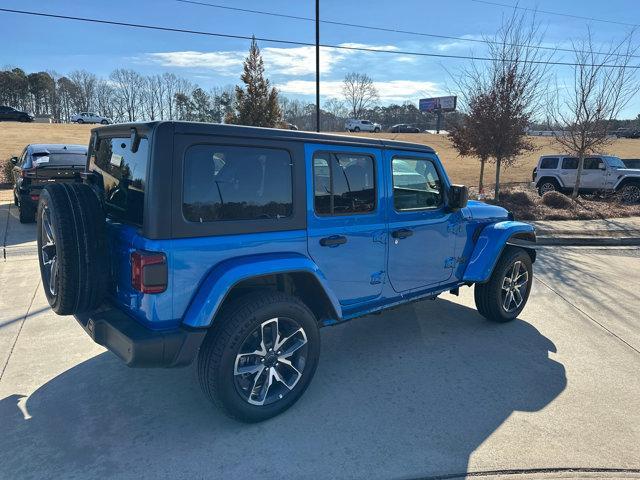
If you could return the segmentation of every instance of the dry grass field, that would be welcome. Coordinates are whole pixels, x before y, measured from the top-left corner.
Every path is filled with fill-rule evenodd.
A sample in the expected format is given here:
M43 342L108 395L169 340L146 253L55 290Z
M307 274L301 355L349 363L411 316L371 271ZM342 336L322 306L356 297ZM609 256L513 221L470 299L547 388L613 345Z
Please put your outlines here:
M5 122L0 124L0 160L3 161L14 155L19 155L26 144L33 143L67 143L88 144L92 125L23 123ZM360 133L349 135L367 136L393 139L429 145L438 152L452 181L470 186L476 186L478 182L479 163L476 159L457 156L446 137L432 134L398 134L382 133L376 134ZM557 152L558 149L550 138L536 137L533 142L539 147L537 151L521 156L514 166L503 170L502 177L503 182L528 182L531 178L531 173L540 155ZM622 139L615 141L605 153L616 155L625 158L640 158L640 140ZM490 164L485 173L485 183L491 186L495 173L494 169Z

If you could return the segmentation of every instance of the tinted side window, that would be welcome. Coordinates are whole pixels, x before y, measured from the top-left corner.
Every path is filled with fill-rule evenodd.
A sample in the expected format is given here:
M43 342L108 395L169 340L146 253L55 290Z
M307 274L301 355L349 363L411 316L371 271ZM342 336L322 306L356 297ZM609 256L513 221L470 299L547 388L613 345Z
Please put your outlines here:
M314 205L316 213L323 215L355 214L372 212L375 208L376 197L374 159L370 155L341 153L319 153L314 156L313 164L314 174Z
M559 159L557 158L543 158L541 162L540 167L542 169L556 169L558 165Z
M600 167L600 165L603 165L603 161L599 158L586 158L585 160L584 158L584 163L583 168L586 170L598 170Z
M293 208L292 189L292 161L288 151L276 149L231 146L195 145L187 150L184 161L183 192L183 214L188 221L197 222L207 222L229 220L279 219L290 216Z
M395 157L392 162L394 206L397 211L417 209L436 208L442 204L442 185L436 168L432 161L421 159L400 158Z
M100 142L98 151L92 153L90 160L90 170L97 172L102 176L105 196L105 205L108 217L141 226L143 222L144 201L148 156L148 142L147 138L142 138L137 151L133 153L130 149L130 138L103 138Z
M566 170L570 170L577 169L578 165L578 158L564 158L562 162L562 169Z

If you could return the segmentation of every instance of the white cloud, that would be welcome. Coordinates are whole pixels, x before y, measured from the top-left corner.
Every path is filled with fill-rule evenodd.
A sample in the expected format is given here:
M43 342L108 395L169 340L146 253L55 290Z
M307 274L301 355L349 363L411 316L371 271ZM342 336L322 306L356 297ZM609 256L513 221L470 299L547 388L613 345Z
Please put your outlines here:
M212 70L221 75L238 75L242 68L242 63L247 54L246 50L209 52L193 51L158 52L146 54L147 59L164 67L187 68L194 68ZM267 47L261 48L266 71L270 75L282 75L299 76L315 74L315 46L300 46L283 48L279 47ZM348 59L358 55L370 55L374 54L359 50L352 50L320 47L320 69L323 75L330 74L336 66ZM357 49L362 48L386 51L398 51L398 47L391 45L377 45L357 43L342 43L341 46ZM393 56L396 61L403 62L413 61L409 56Z
M477 47L480 45L478 42L472 42L461 40L453 40L444 42L435 45L435 49L441 52L444 52L457 49ZM483 40L483 37L480 35L464 35L459 38L470 40Z
M175 52L166 52L152 53L148 54L148 58L153 62L166 67L193 68L203 68L216 70L221 74L234 74L241 68L246 53L230 51L210 52L188 51L177 51Z
M443 93L436 82L425 81L397 80L374 82L375 86L378 91L381 103L386 103L410 101L416 101L420 98L439 95ZM281 92L289 94L302 95L311 95L315 94L315 82L306 80L292 80L275 85ZM325 97L342 97L342 81L334 80L332 81L323 81L321 84L321 94Z

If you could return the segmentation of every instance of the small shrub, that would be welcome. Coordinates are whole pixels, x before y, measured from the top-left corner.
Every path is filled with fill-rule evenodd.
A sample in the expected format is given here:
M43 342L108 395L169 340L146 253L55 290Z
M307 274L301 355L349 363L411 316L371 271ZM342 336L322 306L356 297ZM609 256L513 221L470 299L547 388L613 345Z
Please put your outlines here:
M10 158L7 158L2 164L2 168L1 172L2 178L0 178L0 183L10 183L12 180L12 170L14 166Z
M502 193L504 200L510 203L518 204L522 206L532 206L535 204L527 192L523 191L510 191Z
M554 209L565 210L570 210L573 206L573 201L568 197L559 192L554 191L550 191L545 193L542 197L542 203L546 206Z

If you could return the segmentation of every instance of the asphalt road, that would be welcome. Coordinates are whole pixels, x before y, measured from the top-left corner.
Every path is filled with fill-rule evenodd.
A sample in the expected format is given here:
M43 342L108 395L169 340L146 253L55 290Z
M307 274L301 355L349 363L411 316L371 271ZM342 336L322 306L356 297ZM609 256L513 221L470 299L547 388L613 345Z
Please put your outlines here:
M524 478L518 472L536 468L526 478L640 478L640 249L543 249L535 266L536 278L529 304L519 319L501 326L484 321L474 309L471 289L463 289L460 298L448 295L322 330L322 358L314 380L302 399L284 415L254 426L232 422L207 402L197 386L194 369L164 370L133 370L122 365L112 354L93 344L72 317L58 317L49 311L39 280L32 227L18 225L14 208L0 207L0 229L6 260L0 260L0 478L157 478L398 479L501 470L501 478ZM628 469L620 472L593 472L588 469ZM583 470L573 473L561 470L569 467Z

